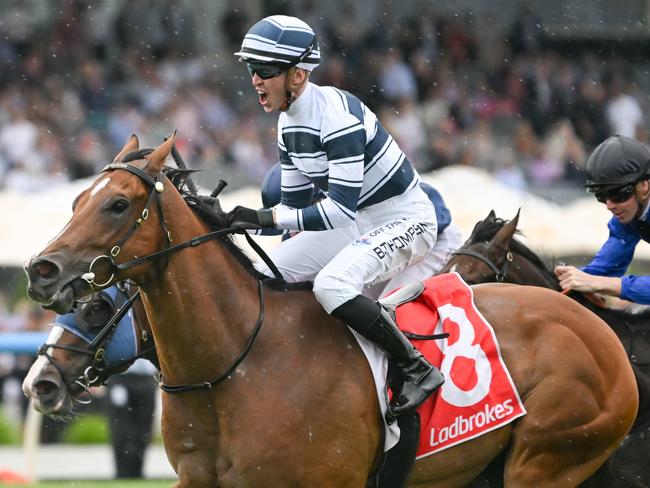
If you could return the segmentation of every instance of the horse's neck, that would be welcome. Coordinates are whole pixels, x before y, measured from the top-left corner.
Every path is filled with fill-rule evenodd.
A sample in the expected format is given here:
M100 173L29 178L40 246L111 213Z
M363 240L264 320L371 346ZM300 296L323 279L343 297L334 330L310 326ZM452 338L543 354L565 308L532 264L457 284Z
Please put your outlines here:
M209 242L199 246L178 251L170 256L167 264L154 280L142 285L144 303L155 339L161 369L167 383L204 381L211 373L223 370L238 353L256 322L259 311L257 284L255 278L248 273L232 254L220 242ZM186 214L166 212L167 223L176 243L183 242L208 231L189 210Z
M508 281L516 282L516 284L545 287L556 290L560 290L558 281L550 276L548 273L541 269L539 269L537 265L521 255L515 255L519 258L511 265L511 276L513 279Z

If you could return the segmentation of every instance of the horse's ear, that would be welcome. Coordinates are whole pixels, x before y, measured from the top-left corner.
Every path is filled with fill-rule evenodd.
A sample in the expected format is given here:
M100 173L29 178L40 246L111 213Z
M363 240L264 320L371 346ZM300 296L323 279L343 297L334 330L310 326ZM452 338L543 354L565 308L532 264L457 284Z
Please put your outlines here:
M486 226L486 224L494 224L497 218L494 210L491 210L485 219L478 221L475 225L471 233L469 239L465 242L469 244L469 243L476 239L477 234L479 234Z
M117 155L114 158L113 162L121 161L124 156L129 153L135 151L139 150L139 141L136 135L132 134L127 142Z
M144 168L150 175L155 176L162 170L163 166L173 147L176 135L176 130L165 141L146 157L145 156L146 163Z
M518 222L519 216L519 210L517 215L511 220L502 226L499 230L495 235L491 241L492 246L501 248L502 249L509 249L510 243L517 229Z

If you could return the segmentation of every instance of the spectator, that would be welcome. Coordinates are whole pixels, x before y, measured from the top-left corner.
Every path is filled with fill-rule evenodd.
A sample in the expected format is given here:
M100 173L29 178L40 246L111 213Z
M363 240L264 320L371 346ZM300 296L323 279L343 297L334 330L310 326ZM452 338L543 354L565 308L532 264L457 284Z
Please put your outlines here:
M532 6L528 1L521 4L519 12L511 28L510 35L510 43L512 47L513 54L517 55L526 54L534 54L541 50L544 46L545 36L542 21L534 12Z
M417 86L413 69L401 59L401 52L395 49L391 49L385 54L379 75L378 84L381 94L387 102L395 103L403 99L409 99L413 100L417 98Z
M570 117L575 127L577 136L582 140L587 147L594 147L601 141L607 138L609 134L609 126L605 112L605 89L599 81L589 77L584 77L579 83L574 107Z
M267 161L276 136L261 120L250 120L251 101L244 97L246 82L230 59L231 48L202 45L197 35L207 24L191 3L174 0L148 0L132 5L125 1L88 3L82 0L48 3L32 1L27 3L11 1L0 14L0 28L4 35L0 47L0 133L17 131L20 137L6 136L0 147L0 180L27 191L40 187L44 176L63 174L77 179L102 164L88 159L114 150L115 140L123 141L125 132L137 132L158 142L175 127L189 152L184 155L191 166L227 170L233 184L259 180L259 174L238 155L249 145L253 133ZM495 165L477 149L490 136L495 151L516 145L518 121L532 124L536 137L542 140L564 119L569 119L587 151L614 130L645 139L642 107L648 102L645 93L635 92L633 84L623 82L631 65L613 47L611 55L585 49L581 57L570 56L546 42L542 21L526 3L509 26L505 16L488 10L452 16L429 4L415 14L399 11L400 21L389 24L377 21L396 8L383 0L368 14L362 14L357 4L345 1L336 19L326 16L311 0L295 6L321 31L320 42L329 64L314 80L359 94L372 110L390 112L394 127L425 127L424 146L417 129L412 141L401 140L423 169L434 169L458 162L458 156L488 169ZM250 14L233 3L225 7L209 6L217 23L226 26L232 39L240 39L242 22ZM59 142L56 159L45 153L56 144L41 144L42 133ZM577 185L570 164L558 179ZM605 97L603 80L610 68L614 74ZM491 130L475 131L478 120L485 120ZM268 2L261 8L287 8L282 2ZM34 155L26 158L15 156L27 146ZM22 115L14 114L14 105L21 107ZM398 107L408 98L408 110ZM466 144L475 149L458 152Z
M246 31L249 21L247 13L242 11L240 1L229 0L225 12L220 21L220 33L224 36L227 46L228 52L233 52L237 50Z
M9 122L0 129L0 150L7 160L9 165L24 164L25 161L30 159L35 151L38 135L38 129L34 123L27 118L25 103L24 99L17 98L7 104L5 107L8 113Z
M380 118L385 122L387 129L393 136L408 158L412 161L420 161L424 158L423 154L426 140L426 135L422 118L417 111L417 107L413 99L407 97L396 100L396 109L393 105L389 106L385 106Z
M106 127L108 115L112 100L110 98L110 89L107 85L105 76L102 72L103 68L98 62L90 60L83 63L81 67L82 82L80 89L80 99L88 114L88 120L90 127L99 130L104 130Z
M643 122L643 113L639 103L629 92L625 79L622 73L618 72L613 72L608 78L606 82L608 91L608 95L605 107L606 116L610 126L611 134L617 134L632 138L637 137L637 133Z
M528 185L525 174L512 151L505 150L501 150L496 158L499 162L493 172L495 179L510 188L523 191L528 190Z
M123 374L112 376L107 384L108 392L107 411L117 478L143 478L146 450L151 441L154 413L158 388L152 376L158 371L151 363L143 359L139 359Z

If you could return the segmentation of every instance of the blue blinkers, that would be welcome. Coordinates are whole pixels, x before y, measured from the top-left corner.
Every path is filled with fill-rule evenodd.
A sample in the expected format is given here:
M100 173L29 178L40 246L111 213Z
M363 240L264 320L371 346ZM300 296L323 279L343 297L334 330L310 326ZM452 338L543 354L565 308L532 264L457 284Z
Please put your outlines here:
M58 315L53 324L60 326L90 344L106 324L110 320L127 297L115 286L98 292L93 300L80 304L76 311L63 315ZM106 367L114 366L134 358L138 353L138 341L135 330L132 310L129 310L119 322L112 334L103 345L106 352L104 359Z

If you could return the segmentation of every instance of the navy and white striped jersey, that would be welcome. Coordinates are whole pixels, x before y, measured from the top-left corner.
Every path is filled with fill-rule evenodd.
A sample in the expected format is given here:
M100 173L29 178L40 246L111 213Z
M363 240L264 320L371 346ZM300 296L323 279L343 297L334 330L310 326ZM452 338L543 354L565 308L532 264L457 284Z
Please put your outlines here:
M355 96L333 87L323 87L309 83L305 90L293 103L288 111L280 114L278 125L278 140L282 170L281 184L282 188L281 204L276 207L276 223L279 228L298 230L323 230L352 225L357 211L400 194L417 185L420 180L418 173L396 143L379 122L374 114ZM309 206L315 188L322 190L328 197Z

